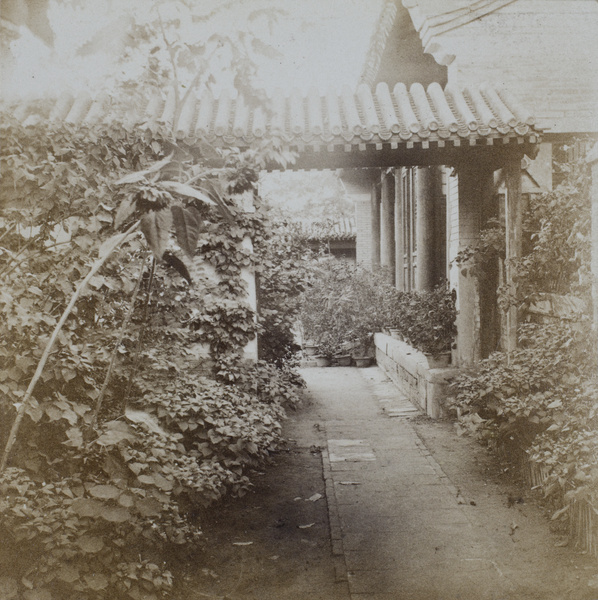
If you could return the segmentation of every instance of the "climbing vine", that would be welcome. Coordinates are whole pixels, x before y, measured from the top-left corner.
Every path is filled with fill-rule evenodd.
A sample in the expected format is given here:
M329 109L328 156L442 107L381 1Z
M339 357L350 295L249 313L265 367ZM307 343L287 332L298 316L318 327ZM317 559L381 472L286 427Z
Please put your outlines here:
M248 210L247 198L254 200L261 154L232 151L221 157L220 165L209 164L161 131L105 124L91 129L41 125L22 127L5 114L0 122L3 139L0 226L0 393L0 439L6 466L0 476L0 589L7 598L45 599L156 598L169 596L174 581L165 558L202 544L201 525L194 517L198 506L206 506L228 494L244 494L249 488L251 471L265 462L279 440L283 407L295 405L298 377L265 364L243 366L242 350L261 328L248 301L243 269L256 266L247 241L264 235L264 214Z
M525 219L527 235L527 253L513 265L517 279L517 296L505 304L515 301L524 319L519 329L519 348L509 355L498 351L482 362L473 372L462 374L453 384L453 407L458 414L461 428L473 433L492 446L511 455L526 454L542 473L540 486L555 508L554 518L567 519L573 500L584 499L596 508L598 504L598 363L596 336L591 326L590 223L589 172L583 160L559 166L565 178L553 191L531 199ZM495 227L484 239L488 242L462 256L462 266L479 270L500 256L502 248L490 242L497 239ZM565 314L537 316L532 309L535 304L555 297L574 309Z

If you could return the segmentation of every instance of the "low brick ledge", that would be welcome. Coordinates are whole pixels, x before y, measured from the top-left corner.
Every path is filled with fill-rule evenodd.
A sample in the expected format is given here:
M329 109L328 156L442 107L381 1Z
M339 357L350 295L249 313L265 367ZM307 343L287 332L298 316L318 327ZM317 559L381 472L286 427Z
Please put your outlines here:
M440 368L430 368L426 356L406 343L381 333L376 333L374 339L375 343L377 364L416 407L432 418L443 418L446 414L444 403L450 379L460 371L456 367Z

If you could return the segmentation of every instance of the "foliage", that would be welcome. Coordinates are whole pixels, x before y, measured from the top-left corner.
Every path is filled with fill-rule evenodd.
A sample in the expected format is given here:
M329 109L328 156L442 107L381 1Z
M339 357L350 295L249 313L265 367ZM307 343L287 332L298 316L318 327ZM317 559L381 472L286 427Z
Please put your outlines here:
M597 337L589 325L591 309L577 321L549 318L535 323L531 317L519 327L519 348L509 355L498 352L483 360L474 371L462 374L453 384L452 407L458 412L460 425L496 448L514 453L526 452L533 462L543 469L545 477L542 486L545 496L564 506L554 517L566 518L571 501L583 498L596 506L598 502L598 379ZM587 166L579 162L560 166L567 177L550 193L532 199L524 221L529 235L527 254L514 265L517 276L517 305L523 308L543 293L574 294L590 308L590 207Z
M353 203L349 198L337 174L326 171L311 171L309 172L291 172L269 173L261 177L260 188L264 197L271 205L274 212L278 212L281 218L292 218L295 222L312 223L337 222L341 219L353 217L354 213Z
M260 325L259 348L259 357L281 367L294 356L299 349L296 339L296 331L302 295L305 290L310 254L307 242L300 228L294 224L283 220L274 220L270 218L265 235L256 241L254 249L257 258L258 290L258 316Z
M349 347L358 355L367 355L372 352L373 334L389 328L397 329L402 337L420 351L436 354L450 350L454 341L456 312L452 294L442 285L429 292L400 292L388 282L388 276L384 271L372 272L358 265L329 259L321 262L314 268L310 286L306 292L302 312L302 322L306 338L314 341L323 355L328 356L346 352Z
M538 465L545 466L548 477L543 485L546 496L558 493L563 494L586 484L585 491L592 489L595 498L598 470L598 440L596 433L598 410L598 383L596 373L598 365L594 336L569 324L556 322L551 324L524 324L520 329L520 347L508 357L503 353L495 353L485 360L472 372L461 375L452 385L454 394L452 405L459 413L461 427L473 433L486 443L497 449L514 455L525 450Z
M330 357L337 354L344 354L353 346L364 353L370 350L374 333L382 329L384 309L381 301L382 291L389 287L381 273L373 273L360 266L331 258L324 258L314 264L310 275L309 286L304 295L302 306L301 320L305 338L314 342L323 356Z
M506 246L505 237L505 229L503 225L495 219L489 219L486 223L480 234L480 239L478 245L474 247L469 246L459 252L455 258L454 262L460 267L463 275L468 275L477 277L483 281L492 269L496 269L498 261L505 259L505 250Z
M251 470L263 464L279 439L283 405L295 406L298 380L289 372L262 365L242 372L238 354L257 331L256 316L248 305L242 269L256 263L245 242L264 235L263 214L245 211L242 195L254 195L260 156L256 153L228 152L220 169L210 166L159 131L104 125L93 129L21 127L4 116L1 123L3 137L0 228L0 309L5 317L0 325L0 441L6 445L18 410L24 414L7 469L0 475L0 535L3 541L2 573L30 598L157 598L167 595L173 580L164 559L201 542L201 529L193 517L196 506L206 506L228 493L241 495L249 488ZM61 329L55 329L59 318L98 255L105 263L78 299ZM54 330L58 332L53 352L28 400L24 391ZM142 230L125 239L118 230L134 229L139 222ZM107 244L122 238L121 248L107 255Z
M582 160L560 165L560 169L566 178L551 192L537 196L532 196L525 220L525 227L529 235L529 251L516 265L519 295L523 301L538 292L550 292L560 294L575 294L582 297L590 295L591 285L590 262L591 233L590 198L589 188L590 180L589 166Z
M456 327L456 308L453 294L442 284L430 291L419 291L396 293L390 303L391 320L387 323L389 327L397 331L398 335L415 348L423 352L434 356L450 351L455 341Z

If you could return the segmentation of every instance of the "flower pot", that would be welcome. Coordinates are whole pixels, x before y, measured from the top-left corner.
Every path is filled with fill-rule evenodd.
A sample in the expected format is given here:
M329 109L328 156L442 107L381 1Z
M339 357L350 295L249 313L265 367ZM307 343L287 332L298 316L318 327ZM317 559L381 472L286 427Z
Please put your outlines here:
M371 357L354 357L354 359L356 367L361 368L368 367L371 365L371 361L372 361Z
M428 363L428 367L432 369L435 368L446 368L450 365L451 357L451 352L444 352L434 355L426 353L425 355L427 359Z
M314 356L316 355L318 350L316 345L310 344L306 344L303 348L303 353L307 356Z
M352 360L350 355L341 355L343 356L339 356L335 357L335 361L338 367L339 366L350 366L351 364L351 360Z
M316 366L321 367L329 367L331 363L331 359L327 357L321 356L315 356Z

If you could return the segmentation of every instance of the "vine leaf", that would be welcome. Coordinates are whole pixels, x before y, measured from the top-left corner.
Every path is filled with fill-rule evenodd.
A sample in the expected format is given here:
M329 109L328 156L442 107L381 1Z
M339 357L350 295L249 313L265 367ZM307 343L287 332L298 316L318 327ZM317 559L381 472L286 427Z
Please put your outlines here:
M157 259L161 259L165 252L169 237L170 230L172 223L172 213L167 208L159 211L152 211L145 214L141 219L140 228L145 237L150 248Z
M95 553L100 551L104 546L104 542L101 537L91 536L86 536L84 535L79 538L76 543L85 553Z
M201 219L198 211L192 207L187 208L177 205L173 205L171 209L177 241L182 250L186 253L189 258L193 258L199 237L201 223Z
M171 162L174 153L172 153L162 160L155 163L150 167L144 170L128 174L123 177L115 182L116 185L120 185L130 183L136 183L143 180L148 175L156 172L160 170L165 166Z

